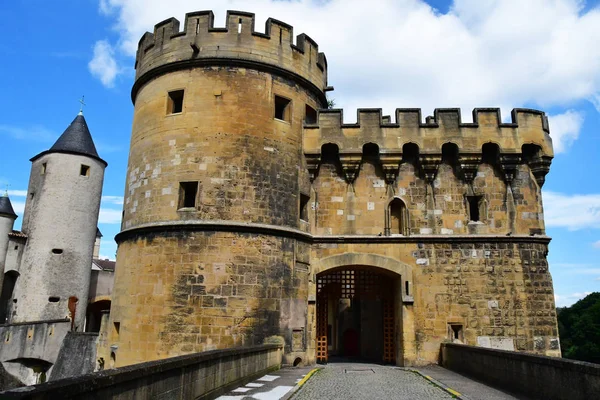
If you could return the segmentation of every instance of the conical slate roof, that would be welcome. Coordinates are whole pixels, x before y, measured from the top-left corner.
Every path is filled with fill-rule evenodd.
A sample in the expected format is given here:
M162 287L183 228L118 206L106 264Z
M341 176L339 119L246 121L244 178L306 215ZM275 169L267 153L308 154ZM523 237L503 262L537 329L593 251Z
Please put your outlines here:
M14 211L8 195L3 195L1 196L0 197L0 216L9 216L7 217L17 218L17 216Z
M69 126L50 149L37 155L30 160L33 161L43 155L51 153L60 153L75 154L87 156L94 158L106 164L108 164L100 158L97 152L85 119L82 113L79 113Z

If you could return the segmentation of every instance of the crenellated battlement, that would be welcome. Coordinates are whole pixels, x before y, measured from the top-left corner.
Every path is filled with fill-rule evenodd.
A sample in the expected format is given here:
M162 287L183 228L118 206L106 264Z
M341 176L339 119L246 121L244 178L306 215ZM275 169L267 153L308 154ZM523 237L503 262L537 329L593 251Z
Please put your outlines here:
M528 109L513 109L511 122L502 122L500 108L478 108L473 110L473 123L463 123L460 108L435 109L434 115L422 119L421 109L397 109L394 124L389 116L382 116L382 109L358 109L356 123L343 124L343 109L319 110L316 124L305 124L303 143L309 169L313 177L318 169L324 145L332 144L337 147L342 168L348 181L353 181L362 158L364 145L377 144L381 164L390 182L394 178L401 162L406 159L407 152L422 169L424 177L432 180L438 167L446 153L456 159L456 163L466 181L472 180L479 164L484 159L484 145L495 152L494 156L499 168L503 170L507 181L511 181L514 176L516 166L521 163L528 163L541 186L548 171L553 155L552 141L549 134L548 120L544 112Z
M183 28L180 32L180 22L174 18L170 18L155 25L153 33L147 32L140 39L135 61L136 81L132 91L132 96L135 102L136 92L146 82L154 76L172 70L189 68L195 66L223 65L256 68L293 77L305 85L320 93L320 97L325 98L323 92L327 85L327 63L325 55L319 52L317 43L305 34L298 35L294 44L293 27L283 22L270 18L266 21L264 33L255 31L255 14L237 11L227 11L226 27L214 27L214 15L212 11L200 11L186 14Z

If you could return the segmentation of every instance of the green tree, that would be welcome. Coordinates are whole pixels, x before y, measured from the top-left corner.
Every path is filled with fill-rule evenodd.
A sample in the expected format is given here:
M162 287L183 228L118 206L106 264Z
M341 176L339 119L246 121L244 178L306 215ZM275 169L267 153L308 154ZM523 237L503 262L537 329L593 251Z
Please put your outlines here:
M561 342L562 355L566 358L595 363L600 364L600 293L596 292L587 296L570 307L561 308L557 309L559 331Z

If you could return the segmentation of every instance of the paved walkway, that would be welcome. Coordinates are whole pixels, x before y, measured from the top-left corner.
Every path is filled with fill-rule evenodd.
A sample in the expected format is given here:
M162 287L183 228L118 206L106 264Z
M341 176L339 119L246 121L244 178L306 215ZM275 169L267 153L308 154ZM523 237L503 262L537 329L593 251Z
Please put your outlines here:
M261 400L276 400L280 399L290 392L294 387L313 367L303 367L301 368L284 368L275 372L271 373L245 385L237 388L217 398L217 400L246 400L250 399Z
M330 363L310 378L294 396L292 400L334 400L397 399L417 400L452 399L453 397L416 373L392 367L373 364L345 363Z
M466 377L437 365L417 368L421 373L429 376L460 393L464 397L473 400L510 400L523 399L523 397L518 398L506 393L488 386L484 384Z

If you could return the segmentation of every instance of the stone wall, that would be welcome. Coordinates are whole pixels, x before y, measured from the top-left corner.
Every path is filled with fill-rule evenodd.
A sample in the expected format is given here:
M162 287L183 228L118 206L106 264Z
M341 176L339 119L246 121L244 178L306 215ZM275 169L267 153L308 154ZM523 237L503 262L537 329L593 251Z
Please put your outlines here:
M600 365L583 362L504 351L447 343L443 343L442 348L442 363L444 367L513 393L526 396L533 399L558 400L562 399L583 400L597 398L600 391Z
M111 399L115 400L128 399L163 399L167 398L188 399L200 399L215 398L225 392L259 377L280 367L282 350L278 345L265 345L253 347L214 351L178 357L83 375L75 378L64 379L26 388L10 390L0 393L1 398L38 400L62 398L77 399Z
M74 321L74 330L83 331L88 297L90 272L98 219L104 174L105 162L93 158L76 154L48 153L36 158L32 164L22 229L28 237L19 271L20 275L14 291L14 302L10 322L22 322L68 318ZM81 175L82 165L89 166L88 175Z
M53 381L62 379L92 373L96 368L96 348L98 340L98 334L94 333L68 332L62 344L58 357L54 366L49 380Z
M67 320L54 320L37 322L0 325L0 360L7 372L16 377L22 382L29 385L34 384L50 376L52 372L52 368L58 357L63 340L70 330L71 322Z
M560 351L551 277L546 263L547 238L478 238L466 236L448 238L422 237L381 237L378 243L366 237L347 239L350 243L340 243L332 239L319 238L323 243L313 245L311 256L311 276L336 268L352 265L360 265L385 269L401 276L402 302L397 302L396 307L402 311L397 343L401 350L397 362L404 365L418 365L438 362L440 343L453 339L449 330L451 325L459 325L461 329L460 340L466 344L488 346L506 339L513 349L545 355L560 356ZM315 329L314 308L309 308L309 360L314 353ZM315 283L309 283L309 293L315 293ZM336 264L328 262L334 258L340 259ZM409 287L408 297L406 291L407 282Z
M306 327L307 268L294 263L298 248L296 240L265 235L218 232L162 232L158 235L144 236L121 243L117 259L116 280L117 284L111 308L108 343L118 346L113 350L117 366L178 355L230 347L262 344L269 336L281 336L285 338L287 352L292 348L292 328ZM123 288L136 287L135 295Z

